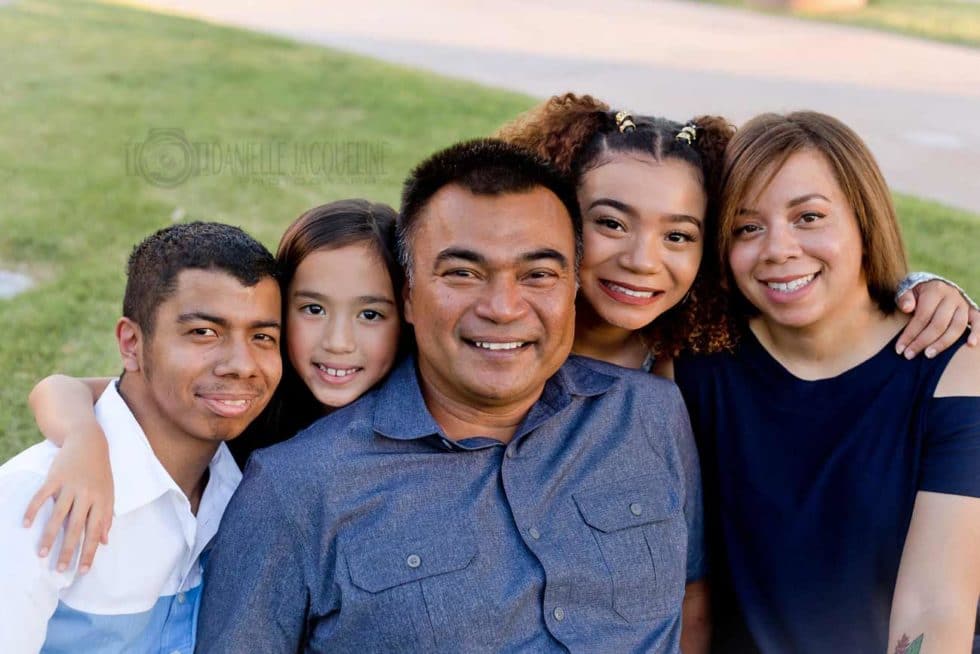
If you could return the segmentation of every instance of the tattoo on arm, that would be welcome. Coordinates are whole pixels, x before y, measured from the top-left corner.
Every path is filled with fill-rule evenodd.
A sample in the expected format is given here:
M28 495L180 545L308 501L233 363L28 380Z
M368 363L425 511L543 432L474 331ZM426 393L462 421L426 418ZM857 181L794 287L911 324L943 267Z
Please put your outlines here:
M924 638L924 634L920 634L915 640L910 642L907 635L903 634L896 646L895 654L919 654Z

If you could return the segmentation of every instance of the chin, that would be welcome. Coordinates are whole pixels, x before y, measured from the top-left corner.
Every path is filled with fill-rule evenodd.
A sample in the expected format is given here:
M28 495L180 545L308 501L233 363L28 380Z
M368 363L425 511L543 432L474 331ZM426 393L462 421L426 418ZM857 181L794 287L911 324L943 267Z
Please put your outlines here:
M317 398L317 401L324 407L332 410L341 408L350 404L360 397L360 395L353 395L355 396L342 398L336 397Z
M632 331L636 331L645 328L663 313L658 311L653 313L623 310L617 311L604 311L598 312L599 317L608 324L621 329Z
M814 324L819 321L820 317L819 313L809 308L800 308L793 310L786 310L762 311L762 317L766 320L782 327L798 329L804 328Z

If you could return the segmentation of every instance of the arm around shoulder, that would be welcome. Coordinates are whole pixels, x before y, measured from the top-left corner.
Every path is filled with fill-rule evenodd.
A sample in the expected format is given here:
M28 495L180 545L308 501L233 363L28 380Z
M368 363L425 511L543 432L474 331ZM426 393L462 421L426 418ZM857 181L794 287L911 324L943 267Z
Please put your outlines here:
M39 429L46 439L60 446L64 445L70 436L81 428L101 432L95 419L94 404L111 381L109 378L79 379L64 375L56 374L42 379L32 390L28 398L29 405L34 415Z
M66 532L58 562L67 565L84 535L80 570L85 571L91 566L99 543L107 543L114 501L114 491L107 444L104 433L96 419L94 403L112 380L107 378L77 379L63 375L51 375L37 384L29 395L29 404L42 435L48 440L62 448L49 470L47 478L26 507L24 517L27 524L32 524L39 509L49 499L55 499L56 503L41 538L39 549L46 554L63 524Z

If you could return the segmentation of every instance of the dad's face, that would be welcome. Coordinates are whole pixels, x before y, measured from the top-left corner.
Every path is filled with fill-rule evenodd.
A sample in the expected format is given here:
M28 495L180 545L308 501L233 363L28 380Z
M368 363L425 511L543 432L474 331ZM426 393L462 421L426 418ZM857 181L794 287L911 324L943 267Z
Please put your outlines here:
M436 193L418 217L417 228L412 238L413 281L405 297L405 319L415 327L419 367L424 383L447 399L472 407L506 407L536 400L546 380L558 370L570 352L573 341L576 283L574 267L575 243L572 222L562 202L543 186L526 192L492 196L476 195L458 185L448 185Z
M279 348L280 330L280 294L278 282L267 277L248 288L231 275L221 271L190 269L178 274L176 291L156 309L153 333L149 338L142 335L136 361L127 359L127 377L132 364L136 364L142 387L140 397L144 406L132 407L144 428L153 428L206 440L226 440L238 436L267 404L280 379L282 370Z

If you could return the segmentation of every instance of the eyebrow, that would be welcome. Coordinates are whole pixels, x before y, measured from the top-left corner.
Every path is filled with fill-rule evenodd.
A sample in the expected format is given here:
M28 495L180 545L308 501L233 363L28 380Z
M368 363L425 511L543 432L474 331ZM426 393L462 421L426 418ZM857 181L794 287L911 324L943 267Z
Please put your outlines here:
M481 265L487 265L487 258L475 251L463 248L450 247L443 250L438 254L434 262L436 266L448 260L458 259Z
M179 315L177 319L177 323L204 322L209 322L227 328L230 324L227 319L202 312L192 312ZM270 320L266 321L254 321L248 324L249 329L272 329L281 330L281 326L279 320Z
M355 299L358 304L386 304L394 306L394 300L388 297L379 295L363 295L356 298ZM293 297L300 297L312 299L324 303L329 302L329 297L321 293L315 291L299 289L293 292Z
M819 199L829 203L830 201L827 197L819 193L811 193L793 199L788 202L786 206L791 208L815 199ZM758 211L746 208L741 208L737 211L737 215L757 215Z
M800 196L794 199L787 203L787 207L793 207L811 200L816 199L820 199L825 201L829 203L830 201L828 198L821 194L817 193L812 193L806 195Z
M610 198L599 198L591 203L588 208L588 211L598 206L607 206L634 217L638 214L635 209L629 205L618 200ZM683 214L669 214L665 217L671 222L688 222L693 224L700 229L702 228L702 221L694 216Z
M635 215L635 210L629 205L618 200L603 197L595 200L589 205L588 210L590 210L598 206L607 206L631 215Z
M455 259L467 261L482 266L487 266L489 262L487 258L478 252L468 249L451 247L440 252L437 256L435 262L436 266L446 261ZM552 248L542 248L519 255L519 259L523 264L541 260L552 260L559 264L562 269L567 270L569 265L567 256Z

